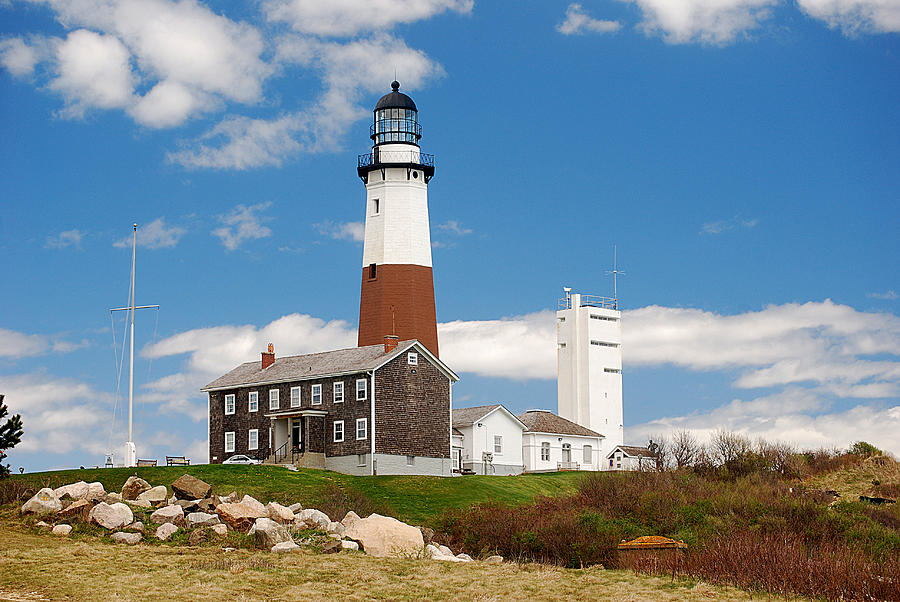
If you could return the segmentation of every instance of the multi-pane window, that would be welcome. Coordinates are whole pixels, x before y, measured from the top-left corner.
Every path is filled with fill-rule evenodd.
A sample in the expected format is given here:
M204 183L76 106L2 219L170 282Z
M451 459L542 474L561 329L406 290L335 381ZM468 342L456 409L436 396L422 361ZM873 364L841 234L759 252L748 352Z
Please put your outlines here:
M550 461L550 442L542 442L541 447L541 461Z
M235 394L229 394L225 396L225 406L224 410L226 415L235 414Z
M248 435L248 450L258 450L258 429L250 429Z
M367 397L367 379L356 379L356 400L365 400Z
M408 355L408 364L413 366L417 365L418 361L418 353L416 352L409 352Z
M270 389L269 394L269 410L277 410L279 407L279 389Z
M592 446L586 444L583 449L583 462L586 464L592 464Z
M292 408L300 407L301 403L301 388L298 386L294 387L291 387L290 393L291 397L290 403Z
M253 391L248 393L248 412L258 412L258 392Z
M322 384L315 384L311 386L311 394L312 404L317 405L322 403Z
M498 454L502 453L502 435L494 435L494 453Z
M225 452L230 453L235 451L235 432L226 432L224 438Z
M333 387L334 399L332 400L336 403L342 403L344 400L344 382L334 382Z
M333 426L333 442L344 442L344 423L341 419L341 421L334 421Z
M367 438L367 418L360 418L356 420L356 440L363 440Z

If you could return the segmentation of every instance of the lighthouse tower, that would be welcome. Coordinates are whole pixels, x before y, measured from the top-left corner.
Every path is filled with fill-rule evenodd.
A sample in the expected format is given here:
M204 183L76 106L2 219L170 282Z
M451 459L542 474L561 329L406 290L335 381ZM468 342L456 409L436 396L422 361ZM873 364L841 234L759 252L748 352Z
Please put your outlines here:
M372 152L358 157L358 174L366 188L366 213L358 339L358 346L381 344L386 336L395 335L401 340L417 339L437 357L438 347L427 195L427 185L434 173L433 155L421 153L419 143L421 132L416 105L410 97L398 91L401 84L395 81L391 83L392 91L381 98L374 108L374 122L370 128L370 137L373 142Z

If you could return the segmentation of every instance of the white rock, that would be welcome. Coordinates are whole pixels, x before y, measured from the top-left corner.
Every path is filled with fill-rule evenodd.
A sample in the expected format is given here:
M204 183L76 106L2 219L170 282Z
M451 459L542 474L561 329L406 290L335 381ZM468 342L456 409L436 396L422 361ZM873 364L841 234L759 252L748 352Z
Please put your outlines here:
M220 521L218 515L210 514L202 512L192 512L187 515L188 526L192 527L209 526L217 525Z
M359 550L359 545L356 541L344 540L341 543L342 549L349 550Z
M362 519L352 510L347 512L347 513L341 522L345 528L349 528L353 524Z
M151 485L145 480L135 475L129 477L123 485L120 493L122 496L123 500L135 500L139 494L151 489Z
M53 527L52 532L53 535L62 536L68 536L72 532L73 528L71 525L65 524L60 524Z
M24 514L42 514L55 513L62 509L62 504L55 494L53 489L47 488L43 488L31 498L22 506L21 511Z
M359 520L346 531L345 537L359 542L366 554L380 557L414 555L419 554L425 546L422 533L417 527L411 526L394 518L373 514L366 518Z
M265 517L269 514L265 506L260 502L254 498L248 495L246 495L241 499L240 503L243 504L257 512L260 516Z
M120 528L133 522L133 514L130 508L124 503L118 502L111 505L104 502L100 502L91 509L89 516L90 521L108 529L115 529Z
M485 563L490 564L502 564L504 559L502 556L498 555L494 555L487 557L484 561Z
M178 528L175 524L167 522L167 523L160 524L156 531L156 537L161 540L164 541L168 540L174 533L178 531Z
M88 484L89 491L88 492L87 499L95 501L100 501L104 499L106 495L105 487L99 482L93 482Z
M283 524L292 523L295 518L294 512L287 507L281 505L275 502L269 502L265 507L268 514L268 518Z
M136 531L143 533L145 532L145 527L142 521L137 521L125 527L126 529Z
M336 534L341 536L345 533L346 529L344 525L340 522L331 521L325 531L329 534Z
M62 499L65 495L74 500L87 498L90 492L89 484L83 481L70 484L55 488L54 493L58 499Z
M455 555L449 547L442 545L438 545L437 547L441 554L445 555L454 556L455 558Z
M461 554L456 555L456 558L467 562L472 562L473 560L470 556L464 553L459 553Z
M123 502L130 506L138 508L148 508L152 507L150 503L145 500L126 500Z
M150 521L157 523L174 523L178 525L184 524L184 512L182 507L178 505L171 505L160 508L151 514Z
M434 560L450 562L464 562L464 560L455 556L451 553L444 553L439 547L429 543L426 547L426 556ZM449 548L444 547L444 549L449 550Z
M293 541L292 537L285 527L268 518L257 518L251 531L255 542L259 547L270 549L276 544L284 542Z
M222 523L212 525L212 529L217 535L222 536L226 536L228 532L228 526Z
M142 502L146 502L153 506L157 506L166 502L167 490L163 484L152 488L138 495L135 501Z
M298 519L307 523L310 527L314 527L322 530L326 530L331 522L330 518L323 512L316 509L303 509L297 516Z
M292 541L285 541L276 544L271 548L271 552L282 553L287 552L291 552L300 549L299 545Z
M142 534L138 532L116 532L109 537L114 541L118 543L123 543L131 545L137 544L142 538Z

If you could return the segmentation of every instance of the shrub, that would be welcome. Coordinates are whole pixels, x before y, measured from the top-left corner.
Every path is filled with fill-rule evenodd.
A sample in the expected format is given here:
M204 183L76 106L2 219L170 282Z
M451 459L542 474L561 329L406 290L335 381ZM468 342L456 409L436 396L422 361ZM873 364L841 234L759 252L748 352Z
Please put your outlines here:
M852 445L848 452L850 454L862 457L867 457L879 455L883 455L883 451L868 442L862 441L858 441Z

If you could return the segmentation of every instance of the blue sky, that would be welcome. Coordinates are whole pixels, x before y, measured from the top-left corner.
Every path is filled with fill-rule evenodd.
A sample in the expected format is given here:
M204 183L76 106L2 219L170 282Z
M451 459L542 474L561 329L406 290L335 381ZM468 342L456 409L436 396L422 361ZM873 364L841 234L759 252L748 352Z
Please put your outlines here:
M0 158L0 392L24 419L26 436L9 461L28 470L98 463L124 440L126 379L116 392L115 333L121 354L122 322L111 323L108 309L127 304L132 221L139 224L137 303L163 306L137 314L136 439L140 458L182 454L206 460L206 409L200 387L274 342L279 355L353 346L358 312L364 189L355 172L356 154L368 152L371 109L395 76L419 105L423 151L435 153L436 175L429 187L436 292L442 357L463 376L453 393L458 406L500 401L513 411L556 407L553 311L565 285L589 294L610 295L613 244L626 275L618 282L624 329L626 441L640 444L651 434L686 428L702 436L719 427L807 446L843 446L862 438L900 454L900 355L898 201L900 186L900 3L893 0L722 0L641 0L525 3L422 0L418 2L277 0L246 3L152 0L32 0L0 3L0 87L3 137Z

